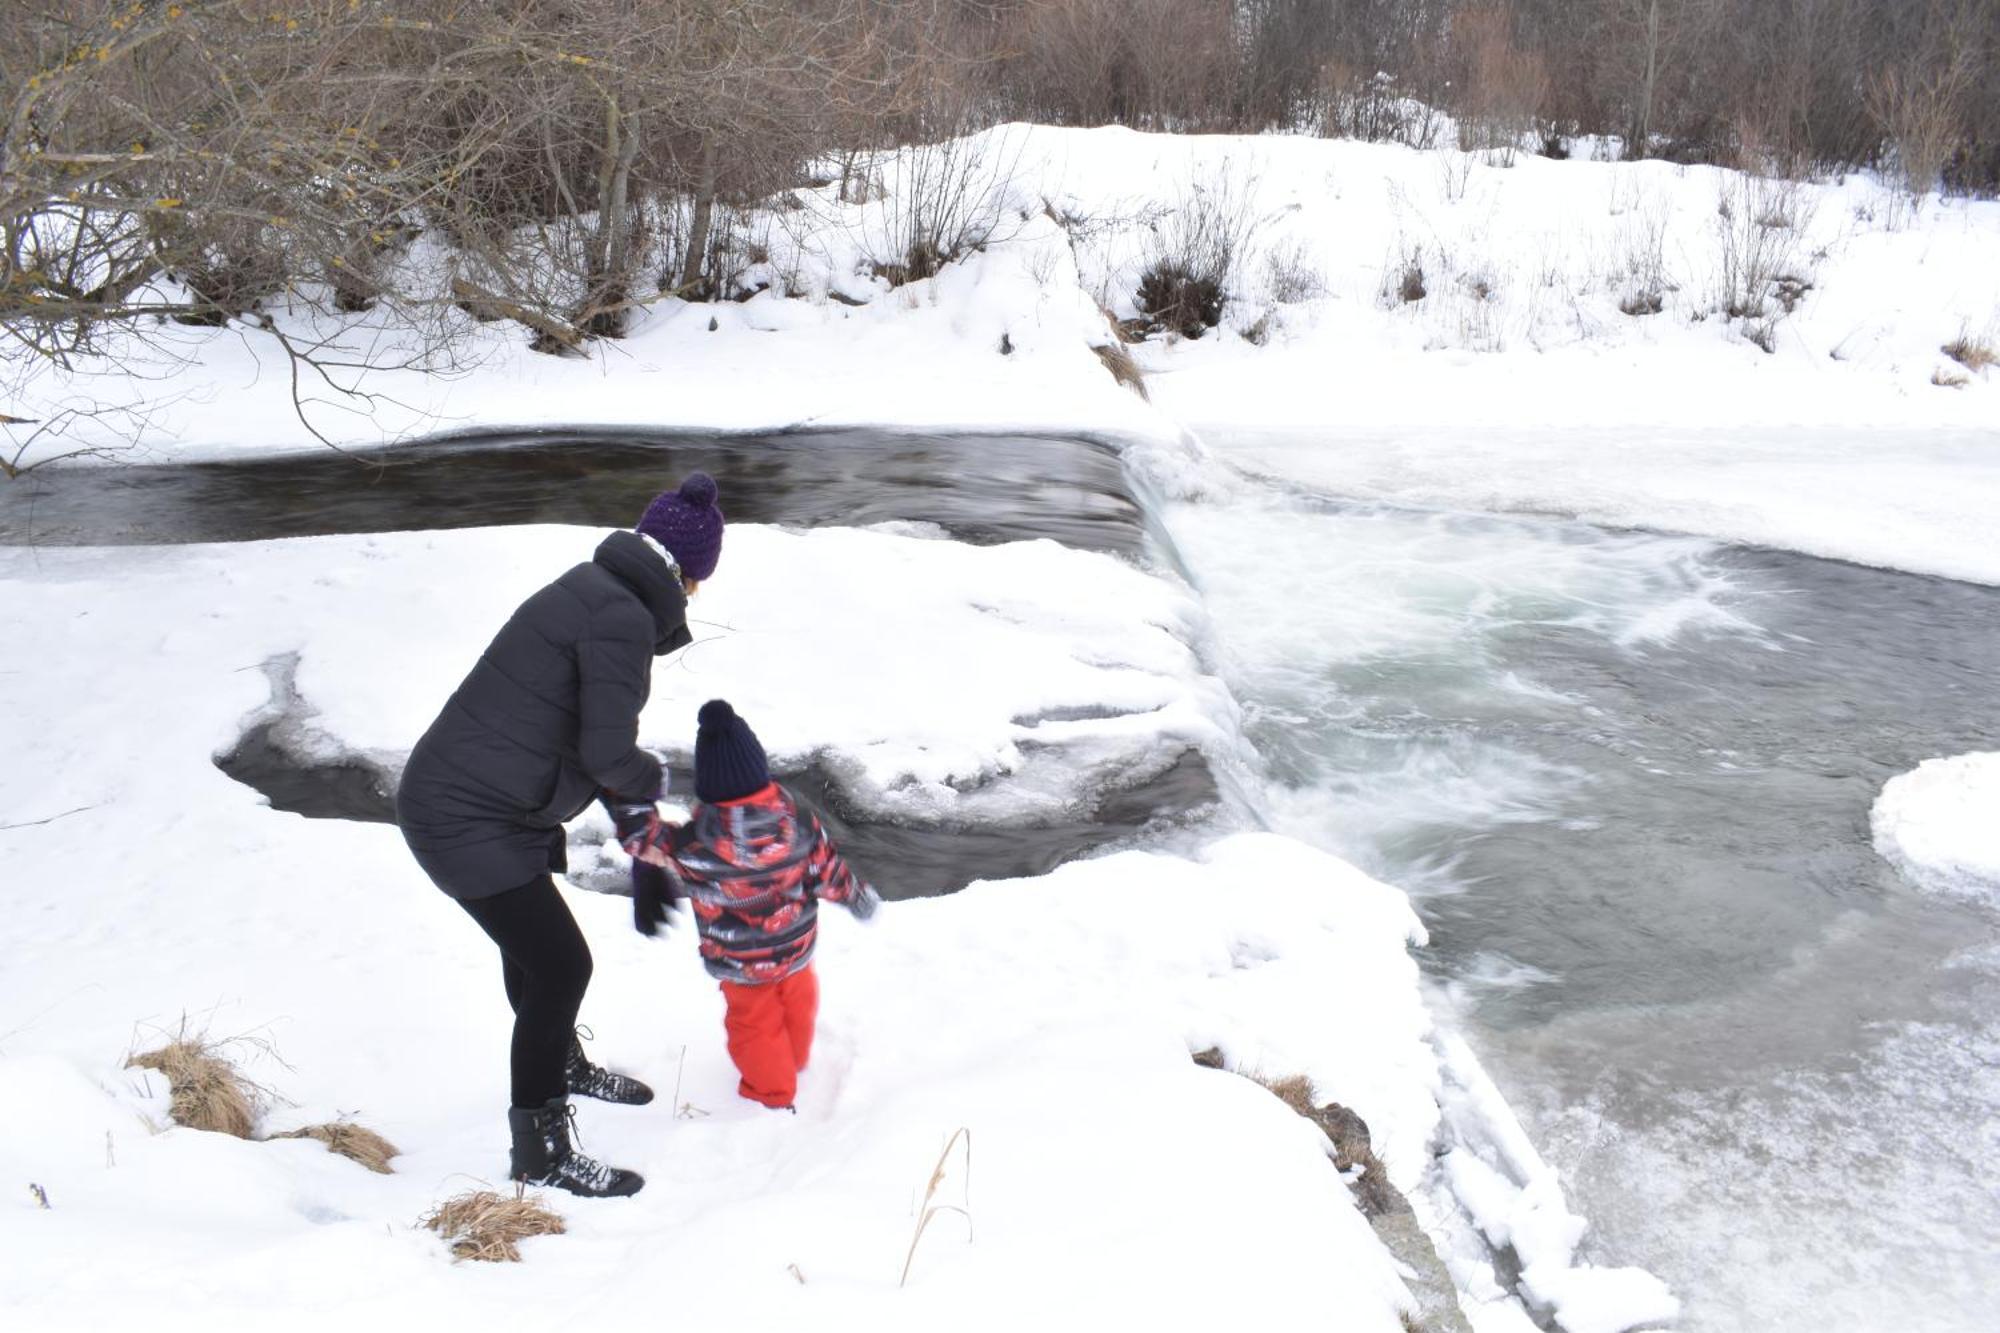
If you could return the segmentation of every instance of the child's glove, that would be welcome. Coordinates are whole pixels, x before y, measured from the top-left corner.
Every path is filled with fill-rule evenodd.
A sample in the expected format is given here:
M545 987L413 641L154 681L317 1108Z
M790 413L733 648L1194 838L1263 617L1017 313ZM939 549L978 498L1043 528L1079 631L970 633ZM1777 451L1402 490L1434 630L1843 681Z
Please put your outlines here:
M649 937L656 936L662 928L672 929L676 923L676 909L681 897L679 887L671 873L663 868L640 860L634 860L631 876L634 893L634 926L638 932Z
M670 826L660 819L656 805L650 801L634 801L608 792L600 799L612 819L620 846L636 861L659 867L665 866L669 859L667 848Z
M882 901L879 895L870 885L862 884L849 898L846 904L858 920L867 922L874 916Z

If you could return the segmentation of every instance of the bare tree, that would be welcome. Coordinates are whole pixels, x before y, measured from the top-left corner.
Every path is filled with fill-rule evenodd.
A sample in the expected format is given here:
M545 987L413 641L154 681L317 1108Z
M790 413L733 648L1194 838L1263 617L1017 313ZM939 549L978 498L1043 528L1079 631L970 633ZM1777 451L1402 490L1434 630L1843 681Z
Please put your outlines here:
M1944 168L1961 146L1965 131L1965 107L1972 89L1977 58L1974 33L1968 31L1974 11L1970 5L1933 2L1929 7L1922 46L1902 63L1877 69L1867 81L1866 106L1893 153L1895 164L1912 201L1918 205L1940 184Z
M1549 80L1540 56L1515 44L1516 17L1510 5L1498 4L1460 12L1453 18L1452 33L1459 71L1457 107L1460 115L1459 146L1464 151L1484 151L1492 154L1499 165L1512 166L1515 154L1533 128L1549 93Z

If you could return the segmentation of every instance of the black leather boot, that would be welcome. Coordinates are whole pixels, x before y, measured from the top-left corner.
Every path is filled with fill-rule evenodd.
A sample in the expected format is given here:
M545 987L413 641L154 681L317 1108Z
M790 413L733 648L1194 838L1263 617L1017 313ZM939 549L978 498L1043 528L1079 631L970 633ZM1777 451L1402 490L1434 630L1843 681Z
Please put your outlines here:
M583 1051L580 1033L573 1036L566 1063L566 1084L570 1095L585 1096L617 1104L642 1105L654 1100L654 1092L647 1084L635 1078L608 1070L590 1061Z
M510 1177L517 1181L560 1188L583 1197L620 1197L635 1194L645 1182L638 1173L605 1165L575 1150L571 1142L571 1122L574 1112L565 1098L555 1098L541 1107L509 1108L512 1147Z

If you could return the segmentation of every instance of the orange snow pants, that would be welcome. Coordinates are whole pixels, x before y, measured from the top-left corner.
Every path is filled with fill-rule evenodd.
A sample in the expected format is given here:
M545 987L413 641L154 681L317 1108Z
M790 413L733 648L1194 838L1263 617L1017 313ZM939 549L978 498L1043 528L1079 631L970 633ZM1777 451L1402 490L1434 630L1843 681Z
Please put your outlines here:
M819 989L815 971L810 965L775 983L747 985L724 981L720 984L726 1003L727 1049L740 1074L739 1095L773 1108L790 1107L794 1102L798 1072L808 1064L815 1027Z

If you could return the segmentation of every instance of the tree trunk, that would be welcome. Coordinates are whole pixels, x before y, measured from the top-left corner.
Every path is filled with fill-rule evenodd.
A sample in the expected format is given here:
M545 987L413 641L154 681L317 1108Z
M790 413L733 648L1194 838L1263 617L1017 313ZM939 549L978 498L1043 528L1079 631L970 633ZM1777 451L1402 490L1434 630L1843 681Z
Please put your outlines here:
M1650 155L1650 137L1659 60L1660 0L1648 0L1646 12L1644 42L1645 59L1635 124L1634 143L1628 150L1628 155L1643 158Z
M589 257L589 289L581 322L593 333L615 336L622 330L624 305L629 299L631 223L630 180L640 141L631 117L620 109L616 99L607 96L605 130L597 203L597 223Z
M678 290L684 295L697 290L703 278L714 207L716 174L713 143L705 140L702 149L700 175L680 277Z

